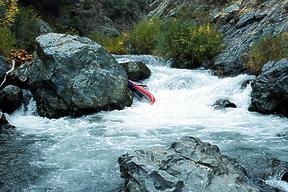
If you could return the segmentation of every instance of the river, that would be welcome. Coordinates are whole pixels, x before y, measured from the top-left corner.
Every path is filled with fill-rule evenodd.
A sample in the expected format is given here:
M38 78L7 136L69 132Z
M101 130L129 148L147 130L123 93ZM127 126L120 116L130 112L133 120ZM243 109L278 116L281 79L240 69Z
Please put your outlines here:
M249 75L240 75L232 78L219 78L215 76L208 70L195 70L171 69L168 62L149 56L123 56L117 58L120 63L126 60L145 60L152 72L152 76L147 80L140 82L147 85L156 98L156 103L152 106L145 102L135 99L133 105L120 111L99 112L99 113L76 118L67 117L58 119L49 119L37 116L35 112L35 102L30 102L28 111L20 110L9 116L8 120L17 127L15 131L5 135L1 134L0 139L1 160L0 164L1 178L0 186L3 191L29 191L110 192L118 192L124 184L120 176L117 160L120 155L128 152L153 146L167 146L182 136L196 136L205 141L218 145L223 153L236 158L242 163L246 163L257 168L257 164L253 164L258 158L274 158L284 161L288 161L288 118L271 115L264 115L247 111L250 101L251 86L241 89L242 82L256 78ZM215 110L211 107L217 99L227 98L238 107L222 110ZM265 182L288 192L288 184L281 181L276 177L272 177Z

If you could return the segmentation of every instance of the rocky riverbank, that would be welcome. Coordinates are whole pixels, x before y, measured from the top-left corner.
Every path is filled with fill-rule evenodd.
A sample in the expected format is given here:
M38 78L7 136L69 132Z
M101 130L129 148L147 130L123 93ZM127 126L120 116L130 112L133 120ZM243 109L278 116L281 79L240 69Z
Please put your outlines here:
M225 45L225 49L216 57L214 62L209 62L201 64L204 67L211 68L216 71L219 76L233 76L248 72L244 65L245 59L248 53L250 47L264 37L274 36L283 32L288 32L288 16L287 12L288 2L285 0L278 0L256 1L247 0L235 1L231 0L219 1L208 1L198 2L183 0L184 1L167 0L165 1L155 1L155 9L150 12L149 16L176 17L186 11L188 16L195 14L196 21L193 22L200 22L196 20L209 20L209 22L217 24L222 32Z
M128 79L136 81L151 77L151 70L142 62L134 62L118 63L112 55L100 45L85 37L56 33L48 33L37 37L33 61L23 64L7 76L7 80L0 90L0 108L2 112L11 114L23 106L30 102L31 96L36 101L37 111L40 116L51 118L58 118L68 116L77 117L102 111L121 110L131 106L133 97L127 86ZM121 175L125 181L125 191L244 191L276 191L280 190L267 185L264 181L274 176L287 183L287 162L269 157L266 153L261 157L254 158L250 163L261 164L257 168L222 154L217 146L202 141L195 137L184 137L173 143L169 148L159 147L138 150L133 153L122 155L119 159ZM217 24L222 32L225 45L224 50L215 58L203 63L200 67L211 69L220 77L233 76L251 72L245 66L245 59L251 47L262 38L288 32L287 0L281 0L253 1L249 0L235 1L207 1L193 5L188 1L169 0L161 1L148 2L143 8L132 10L130 20L125 22L124 18L128 13L118 19L103 13L103 7L97 7L101 1L91 5L74 2L72 6L74 16L84 22L79 25L82 29L81 35L86 35L90 32L99 31L118 36L122 30L130 28L134 22L142 17L149 17L156 16L173 18L179 16L185 7L195 8L204 11L210 23ZM263 66L261 73L251 81L251 103L248 110L259 112L263 114L276 114L288 118L288 64L287 57L279 60L270 61ZM224 98L216 101L214 105L208 105L216 110L227 108L236 109L237 105ZM14 127L8 123L4 114L0 113L0 131L4 132ZM7 71L11 68L1 56L0 61L0 79L3 80ZM275 136L283 138L283 142L287 141L286 132ZM53 5L48 3L49 10ZM132 14L138 10L140 14ZM188 68L184 63L183 68Z

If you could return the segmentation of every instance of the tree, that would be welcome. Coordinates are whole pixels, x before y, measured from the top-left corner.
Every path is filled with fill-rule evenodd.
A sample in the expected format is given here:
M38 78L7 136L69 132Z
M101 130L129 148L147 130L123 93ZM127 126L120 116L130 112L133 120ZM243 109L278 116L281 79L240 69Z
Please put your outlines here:
M4 11L4 12L5 13L1 14L0 21L0 27L5 27L9 26L15 21L15 17L16 15L19 11L17 3L17 0L0 0L0 2L1 12Z

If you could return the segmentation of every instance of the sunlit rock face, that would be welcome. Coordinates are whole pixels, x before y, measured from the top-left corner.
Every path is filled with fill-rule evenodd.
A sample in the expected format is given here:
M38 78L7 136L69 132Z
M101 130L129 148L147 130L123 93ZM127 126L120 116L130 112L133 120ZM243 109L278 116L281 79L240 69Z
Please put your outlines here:
M236 161L221 154L220 150L217 146L206 143L195 137L183 137L178 141L173 143L169 149L161 147L144 150L138 150L131 154L122 155L119 159L120 169L122 176L125 180L125 187L126 191L136 192L147 191L186 191L237 191L260 191L249 181L244 169L238 165Z

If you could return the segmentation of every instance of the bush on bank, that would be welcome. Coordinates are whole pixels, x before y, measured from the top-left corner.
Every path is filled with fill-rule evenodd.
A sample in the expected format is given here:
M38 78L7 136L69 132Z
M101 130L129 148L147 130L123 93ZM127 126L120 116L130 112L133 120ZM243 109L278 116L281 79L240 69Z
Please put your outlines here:
M204 24L198 25L183 21L175 19L171 19L163 23L161 32L158 36L157 48L156 51L158 54L167 58L174 58L180 62L185 64L186 68L191 68L198 67L202 63L213 58L222 51L223 45L222 36L220 32L215 29L216 28L209 24Z
M257 75L261 73L261 68L262 70L263 65L269 61L277 61L283 58L288 58L288 32L284 32L274 37L264 37L261 39L250 48L245 64L246 69L252 73Z
M7 27L0 27L0 55L7 56L11 49L12 50L15 46L16 40L10 29Z
M222 51L223 47L222 35L214 26L208 23L204 24L196 24L178 19L174 18L163 20L157 17L155 17L142 21L136 25L130 33L125 33L117 37L106 36L99 33L94 33L90 35L90 38L103 46L112 53L119 54L133 53L140 54L153 54L168 58L174 58L179 62L184 64L185 68L194 68L200 66L203 62L212 60L214 57Z
M31 7L28 7L24 8L20 8L19 12L16 16L15 21L11 27L12 31L16 38L17 48L20 49L24 49L31 53L32 52L33 52L36 46L36 42L35 40L38 35L37 26L38 13L32 8Z
M127 47L128 47L127 43L128 33L123 33L120 35L115 37L113 36L104 35L104 34L98 32L94 32L89 35L89 37L90 39L96 42L107 49L110 53L117 54L127 54Z
M156 48L158 35L162 33L161 28L161 22L160 18L156 17L155 17L150 18L150 19L139 22L141 23L136 24L133 30L130 34L128 40L129 44L131 45L133 50L135 50L136 53L141 54L153 54Z

